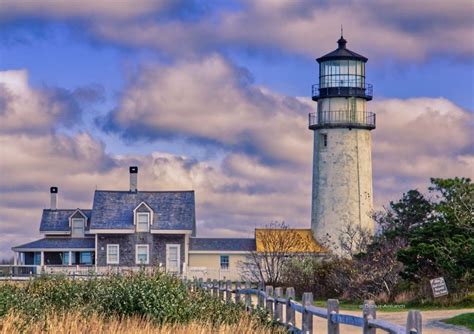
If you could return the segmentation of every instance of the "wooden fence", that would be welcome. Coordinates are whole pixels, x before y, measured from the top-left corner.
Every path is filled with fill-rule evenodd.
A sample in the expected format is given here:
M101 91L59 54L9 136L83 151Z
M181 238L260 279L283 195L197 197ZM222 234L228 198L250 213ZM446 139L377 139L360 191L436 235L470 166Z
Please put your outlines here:
M422 334L422 319L419 311L409 311L405 327L382 320L376 318L376 304L372 301L365 301L362 311L362 316L347 315L339 312L339 301L335 299L328 299L326 308L314 307L313 302L313 293L303 293L302 303L295 302L295 291L293 287L286 288L285 295L282 287L262 286L253 287L249 281L244 284L238 281L234 284L230 281L212 281L208 279L205 283L201 278L190 281L184 280L191 290L202 289L226 302L242 303L249 313L257 308L266 309L275 322L287 328L290 333L302 333L306 334L321 333L322 328L313 328L313 317L327 319L327 334L339 334L341 324L362 328L360 333L367 334L375 334L377 329L393 334ZM302 323L301 328L296 327L296 312L301 313ZM252 296L256 296L257 304L253 305Z

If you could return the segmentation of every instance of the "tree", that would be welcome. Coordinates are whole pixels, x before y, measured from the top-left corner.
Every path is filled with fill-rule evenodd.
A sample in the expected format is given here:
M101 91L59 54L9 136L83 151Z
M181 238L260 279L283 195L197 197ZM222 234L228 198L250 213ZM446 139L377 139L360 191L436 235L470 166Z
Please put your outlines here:
M474 186L470 179L465 178L443 179L435 178L431 180L430 192L434 195L433 212L428 221L412 230L408 237L408 248L398 251L398 259L404 264L403 277L416 282L425 282L429 279L438 276L444 276L452 290L458 290L473 284L474 271Z
M283 222L274 222L262 229L256 229L256 241L257 249L250 254L242 264L243 277L247 280L265 282L266 284L275 285L280 283L285 262L292 258L316 252L314 240L310 234L305 234L298 230L291 229Z

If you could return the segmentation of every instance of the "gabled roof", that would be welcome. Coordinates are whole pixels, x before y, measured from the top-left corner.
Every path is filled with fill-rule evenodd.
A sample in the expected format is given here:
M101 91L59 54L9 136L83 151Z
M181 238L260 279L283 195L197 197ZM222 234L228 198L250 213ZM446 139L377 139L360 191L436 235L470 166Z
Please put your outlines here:
M127 191L110 191L96 190L94 197L90 228L95 230L108 229L134 229L133 220L133 216L134 210L141 202L145 202L153 211L153 223L150 228L153 230L190 230L195 234L195 204L194 191L139 191L135 192Z
M255 239L251 238L190 238L190 242L189 247L190 251L255 251Z
M46 238L38 240L18 246L12 248L13 250L18 251L24 249L60 249L64 250L69 249L91 249L95 248L95 238Z
M57 209L59 210L44 209L43 212L40 225L40 232L70 232L69 217L79 209ZM90 222L91 216L91 210L85 209L80 209L81 212L86 215ZM86 232L88 229L88 224L86 224Z
M326 251L314 238L311 229L255 229L256 247L257 252L274 252L297 253L325 253ZM283 249L278 249L279 247Z
M320 63L324 61L330 60L345 59L350 59L357 60L365 62L369 59L361 55L346 48L346 44L347 42L341 35L341 37L338 41L338 48L335 50L317 59L317 62Z

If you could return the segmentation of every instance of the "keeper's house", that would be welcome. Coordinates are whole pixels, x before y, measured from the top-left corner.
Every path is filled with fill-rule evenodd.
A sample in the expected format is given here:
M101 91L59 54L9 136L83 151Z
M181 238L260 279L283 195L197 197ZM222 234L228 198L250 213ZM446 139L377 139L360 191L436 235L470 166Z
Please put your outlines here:
M183 275L216 279L240 279L240 266L251 252L256 250L256 238L196 238L195 200L194 191L138 191L137 186L138 167L130 167L130 191L115 191L95 190L92 209L57 209L58 187L51 187L51 208L43 210L40 226L40 232L44 238L12 248L16 265L32 266L47 273L93 271L101 272L114 271L133 271L143 267L156 268Z

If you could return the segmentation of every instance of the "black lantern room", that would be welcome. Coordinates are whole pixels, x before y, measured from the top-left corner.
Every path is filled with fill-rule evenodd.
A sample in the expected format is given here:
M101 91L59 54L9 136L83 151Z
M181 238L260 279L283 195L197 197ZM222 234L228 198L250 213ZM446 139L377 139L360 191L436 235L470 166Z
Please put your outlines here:
M347 41L342 36L338 41L338 48L320 58L316 59L319 64L320 75L318 84L313 85L312 90L312 99L315 101L322 98L337 97L358 97L366 99L368 101L372 99L372 85L365 83L365 65L368 59L365 57L346 48Z

